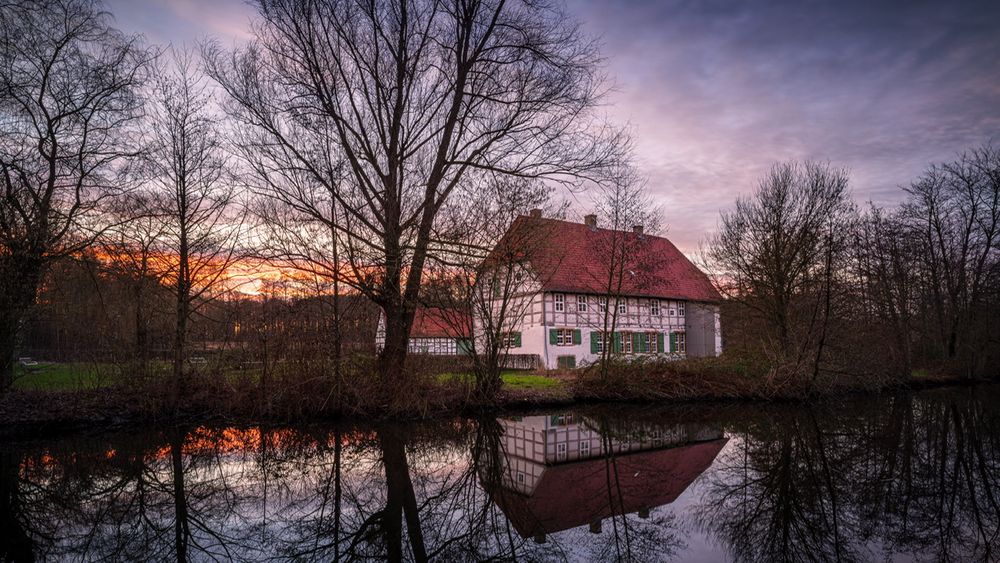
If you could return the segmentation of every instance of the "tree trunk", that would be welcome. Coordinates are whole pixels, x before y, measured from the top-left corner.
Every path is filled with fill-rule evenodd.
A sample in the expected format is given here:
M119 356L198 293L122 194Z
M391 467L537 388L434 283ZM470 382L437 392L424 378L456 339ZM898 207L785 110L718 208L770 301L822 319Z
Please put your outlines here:
M408 349L409 335L413 320L413 312L402 305L396 305L383 308L386 322L384 346L379 361L379 372L384 382L394 377L399 377L403 374L405 361Z
M414 560L419 562L428 560L419 519L418 507L411 479L403 440L392 430L383 429L379 433L386 477L387 495L387 514L393 514L387 517L393 519L392 525L394 530L398 524L401 511L406 523L407 531ZM391 559L395 559L399 552L394 550L389 553ZM401 537L401 529L393 533L393 537Z
M43 268L43 261L40 255L34 256L16 256L6 259L0 265L0 289L0 393L9 391L13 384L21 327L26 316L36 299Z
M149 358L147 321L144 311L147 304L144 301L144 294L143 281L139 281L136 286L135 291L135 356L138 362L139 373L143 376L147 375L147 371Z
M34 546L31 538L24 525L24 509L22 505L23 500L20 488L19 459L11 450L0 451L0 525L3 532L0 536L0 560L6 561L25 562L35 561Z
M174 525L176 557L179 563L187 562L188 550L188 541L190 537L190 531L188 521L188 513L184 483L182 448L184 439L184 432L175 429L171 442L171 450L173 493L175 513L175 521Z

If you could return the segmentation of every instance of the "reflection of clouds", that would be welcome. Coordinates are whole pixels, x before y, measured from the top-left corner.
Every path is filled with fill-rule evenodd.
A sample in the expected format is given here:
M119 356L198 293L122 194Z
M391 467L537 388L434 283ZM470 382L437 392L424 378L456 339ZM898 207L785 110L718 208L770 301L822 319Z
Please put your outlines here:
M774 161L807 158L826 160L851 169L856 198L888 203L901 199L897 185L907 183L929 163L951 158L955 152L1000 134L1000 38L989 25L1000 12L998 3L908 3L904 6L862 2L810 3L645 2L623 5L587 0L572 0L569 10L580 15L588 31L602 35L610 72L619 86L611 100L613 116L633 123L643 171L650 176L650 187L665 205L671 238L685 251L692 251L705 231L714 228L718 208L730 206L737 193L751 190L756 178Z

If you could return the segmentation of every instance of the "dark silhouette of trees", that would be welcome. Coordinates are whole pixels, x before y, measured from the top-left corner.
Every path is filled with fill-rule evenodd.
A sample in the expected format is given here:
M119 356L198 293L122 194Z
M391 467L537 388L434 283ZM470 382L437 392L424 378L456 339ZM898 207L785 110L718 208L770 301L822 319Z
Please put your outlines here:
M708 255L725 281L719 286L724 295L742 303L765 318L773 342L765 342L781 360L795 357L802 335L796 332L802 321L796 315L795 298L802 294L817 276L829 278L834 239L852 214L846 171L822 164L808 162L776 164L761 180L753 196L738 199L734 210L722 213L718 232L709 242Z
M123 172L136 153L135 128L141 115L142 99L138 90L144 82L154 52L144 48L137 36L127 36L110 25L110 16L85 0L51 0L43 2L5 2L0 15L0 111L5 115L0 133L0 300L0 392L11 387L19 331L36 298L42 276L52 259L84 249L103 227L100 204L123 188Z
M174 294L176 307L173 351L173 373L178 386L187 360L188 327L191 316L220 289L220 285L229 281L226 277L238 257L237 244L242 228L242 221L236 206L236 188L227 175L227 163L222 151L218 120L212 113L211 100L204 78L198 75L191 54L176 51L171 61L175 70L163 70L156 81L151 107L150 136L146 161L150 182L155 185L164 205L160 216L166 220L163 236L163 248L173 262L164 276L166 284Z

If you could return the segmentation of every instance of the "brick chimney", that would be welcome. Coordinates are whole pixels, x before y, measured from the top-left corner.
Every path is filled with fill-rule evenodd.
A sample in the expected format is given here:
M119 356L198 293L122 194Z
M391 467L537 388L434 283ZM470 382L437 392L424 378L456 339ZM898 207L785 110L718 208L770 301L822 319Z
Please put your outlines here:
M633 232L637 235L642 236L644 233L644 229L643 225L637 225L633 226Z
M596 214L589 214L584 216L584 224L591 228L597 228L597 218Z
M532 218L540 218L542 217L542 213L541 209L537 208L535 208L530 210L529 215Z

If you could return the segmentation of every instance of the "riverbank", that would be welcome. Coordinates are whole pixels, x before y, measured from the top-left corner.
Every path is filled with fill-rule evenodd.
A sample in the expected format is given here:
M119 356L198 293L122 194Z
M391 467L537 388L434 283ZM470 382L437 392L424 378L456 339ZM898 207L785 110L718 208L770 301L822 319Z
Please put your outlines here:
M713 401L767 402L816 399L820 397L883 392L892 389L912 389L983 382L920 371L903 380L881 380L859 376L811 380L716 359L650 364L623 364L610 367L603 375L596 367L570 372L503 372L503 385L493 402L477 399L471 377L452 374L416 375L384 386L372 378L344 377L339 386L328 377L273 376L269 379L204 374L190 376L179 386L164 378L145 381L105 381L103 385L66 386L51 376L45 376L46 385L17 389L0 398L0 435L67 432L74 430L130 426L214 422L292 422L346 418L374 420L424 419L495 410L516 411L542 407L564 407L597 403L659 403Z

